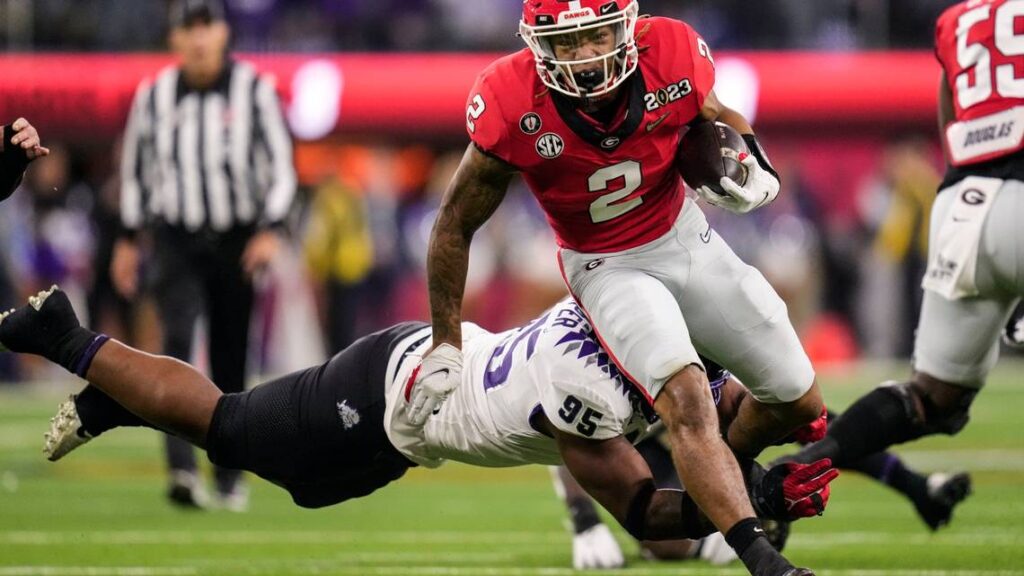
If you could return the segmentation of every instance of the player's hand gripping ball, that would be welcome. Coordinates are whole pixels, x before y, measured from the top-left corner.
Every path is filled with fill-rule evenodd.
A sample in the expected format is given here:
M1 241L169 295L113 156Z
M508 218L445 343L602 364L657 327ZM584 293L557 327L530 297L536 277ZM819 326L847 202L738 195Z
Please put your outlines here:
M746 213L765 205L774 200L779 190L779 182L772 174L762 168L749 150L742 136L731 127L721 122L704 122L691 127L683 136L676 153L676 166L684 181L708 203L735 213Z

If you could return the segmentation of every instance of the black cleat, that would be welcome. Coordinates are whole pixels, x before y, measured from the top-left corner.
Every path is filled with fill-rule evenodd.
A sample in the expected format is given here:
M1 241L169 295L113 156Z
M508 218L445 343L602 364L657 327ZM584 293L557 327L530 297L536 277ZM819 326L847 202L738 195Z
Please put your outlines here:
M812 570L804 568L793 568L784 573L783 576L816 576Z
M953 509L970 495L972 491L971 478L967 473L959 473L951 475L943 473L933 473L927 477L927 490L925 495L914 500L914 506L922 520L934 531L948 524L952 517Z

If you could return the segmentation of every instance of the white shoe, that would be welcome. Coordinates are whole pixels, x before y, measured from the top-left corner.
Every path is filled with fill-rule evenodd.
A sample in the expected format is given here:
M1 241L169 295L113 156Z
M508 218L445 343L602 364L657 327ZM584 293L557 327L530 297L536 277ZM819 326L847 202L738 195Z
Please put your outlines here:
M573 567L577 570L613 569L623 567L625 563L623 554L619 545L606 525L601 523L573 536Z
M50 430L44 434L44 444L43 451L49 461L57 461L73 450L88 442L92 437L82 429L82 424L77 412L75 399L73 395L59 405L57 414L50 421Z
M249 505L249 492L248 488L244 486L236 485L232 491L225 493L218 493L218 504L220 508L227 511L237 513L243 513L248 511Z
M738 560L738 557L734 550L726 541L724 537L719 531L700 540L699 558L711 564L717 566L722 566Z
M183 508L197 509L201 510L209 507L210 499L198 475L194 472L183 470L173 470L171 474L171 482L167 497L173 504Z

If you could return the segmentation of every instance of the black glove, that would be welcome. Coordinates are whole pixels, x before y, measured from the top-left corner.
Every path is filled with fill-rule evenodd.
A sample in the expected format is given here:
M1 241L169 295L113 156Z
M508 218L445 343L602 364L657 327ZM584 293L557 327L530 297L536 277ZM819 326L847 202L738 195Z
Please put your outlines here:
M822 514L828 501L830 493L829 483L839 475L839 471L831 466L831 461L826 458L810 464L802 464L791 462L780 464L767 471L754 462L747 473L747 483L752 503L757 514L761 518L783 521L791 521L801 518Z

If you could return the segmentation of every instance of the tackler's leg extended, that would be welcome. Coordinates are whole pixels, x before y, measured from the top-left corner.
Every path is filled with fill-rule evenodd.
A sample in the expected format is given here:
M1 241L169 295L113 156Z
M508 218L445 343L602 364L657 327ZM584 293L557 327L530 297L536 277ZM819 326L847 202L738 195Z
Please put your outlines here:
M31 298L29 305L4 313L0 319L0 346L10 351L40 355L60 365L83 378L128 410L153 426L175 434L201 447L205 446L207 433L218 401L223 394L212 382L189 365L175 359L147 354L81 327L66 294L55 287Z

